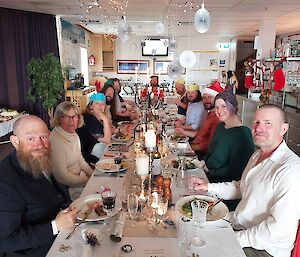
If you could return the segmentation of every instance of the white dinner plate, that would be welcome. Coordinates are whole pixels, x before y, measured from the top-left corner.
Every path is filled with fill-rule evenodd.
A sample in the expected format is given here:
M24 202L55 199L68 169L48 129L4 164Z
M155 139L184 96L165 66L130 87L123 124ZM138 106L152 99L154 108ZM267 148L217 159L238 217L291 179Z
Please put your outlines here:
M77 219L81 220L84 215L85 212L89 210L88 205L93 203L98 202L102 205L102 199L100 194L94 194L90 195L87 195L89 196L79 198L72 202L70 206L73 206L80 210L78 214ZM99 221L107 219L109 217L106 215L102 216L98 216L95 211L92 211L87 217L85 221L88 222ZM113 216L118 213L121 209L122 208L122 204L119 198L117 196L116 200L115 207L110 215Z
M113 173L118 172L118 165L114 163L114 159L110 158L106 159L104 159L97 162L95 165L96 170L106 173Z
M175 134L176 135L172 135L171 137L171 141L172 140L178 143L179 142L188 142L189 141L189 137L185 136L186 137L179 136Z
M120 137L119 138L117 134L113 134L112 137L113 140L121 142L125 142L133 140L133 137L130 135L129 135L124 138Z
M187 196L182 198L177 201L175 205L175 209L179 215L190 220L192 219L192 217L188 215L182 210L182 206L186 203L195 199L202 199L207 201L214 202L218 200L218 199L211 197L203 195L190 195L192 196ZM222 202L221 202L216 205L208 212L207 213L207 222L212 222L217 221L223 218L227 215L229 211L226 205Z
M178 171L178 168L173 167L172 162L175 161L179 162L179 160L175 157L174 156L172 157L165 158L161 161L168 165L170 169L176 171L174 172ZM196 167L192 169L187 169L185 168L186 171L190 171L192 172L197 170L199 168L197 167Z

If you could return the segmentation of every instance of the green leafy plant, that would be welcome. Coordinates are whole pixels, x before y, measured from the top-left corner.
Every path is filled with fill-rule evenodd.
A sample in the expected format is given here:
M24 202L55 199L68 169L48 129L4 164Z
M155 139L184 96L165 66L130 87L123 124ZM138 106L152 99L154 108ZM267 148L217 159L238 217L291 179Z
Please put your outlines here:
M28 75L31 81L31 86L28 91L27 96L27 100L33 103L39 100L41 101L43 108L47 109L49 117L52 118L53 114L54 108L62 97L64 92L64 81L63 77L62 68L58 58L54 56L54 53L50 53L39 59L32 58L28 63L26 67Z

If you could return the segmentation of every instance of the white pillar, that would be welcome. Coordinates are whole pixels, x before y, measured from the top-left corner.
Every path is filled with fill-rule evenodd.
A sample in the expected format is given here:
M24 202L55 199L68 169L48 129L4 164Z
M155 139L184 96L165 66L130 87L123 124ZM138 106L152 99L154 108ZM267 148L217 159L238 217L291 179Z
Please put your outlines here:
M259 59L271 57L271 51L275 48L276 30L276 20L274 19L266 19L260 21L259 32L259 41L257 47L257 53L256 58Z

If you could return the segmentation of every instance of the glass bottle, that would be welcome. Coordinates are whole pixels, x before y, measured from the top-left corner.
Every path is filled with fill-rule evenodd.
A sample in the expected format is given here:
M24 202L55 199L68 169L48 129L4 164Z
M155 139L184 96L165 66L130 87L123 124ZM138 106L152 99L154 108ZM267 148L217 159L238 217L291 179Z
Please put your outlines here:
M179 165L178 169L176 173L176 186L179 187L187 187L187 173L185 169L185 158L179 158Z

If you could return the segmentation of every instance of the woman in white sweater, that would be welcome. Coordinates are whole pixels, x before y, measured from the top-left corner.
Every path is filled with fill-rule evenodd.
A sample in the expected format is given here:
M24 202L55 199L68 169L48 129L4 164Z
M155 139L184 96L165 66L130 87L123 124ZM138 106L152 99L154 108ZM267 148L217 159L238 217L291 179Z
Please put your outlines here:
M81 191L82 188L86 183L93 172L93 169L87 164L82 155L79 137L75 131L75 130L83 125L83 118L77 106L70 102L63 102L57 106L53 119L51 121L51 126L53 129L50 135L52 168L53 174L58 182L68 187L71 199L76 198Z

